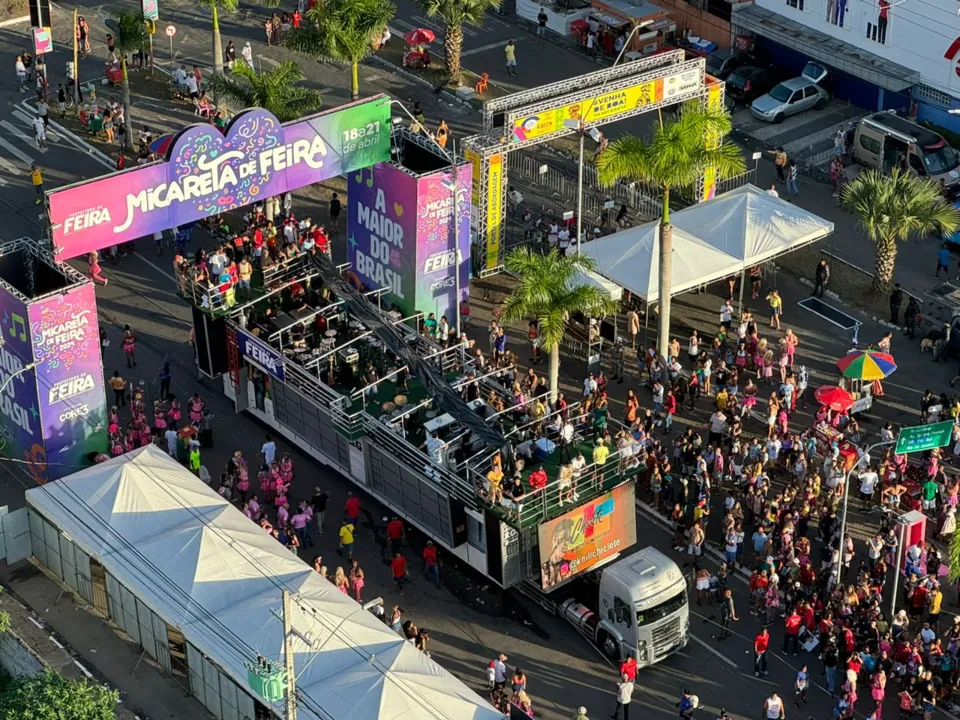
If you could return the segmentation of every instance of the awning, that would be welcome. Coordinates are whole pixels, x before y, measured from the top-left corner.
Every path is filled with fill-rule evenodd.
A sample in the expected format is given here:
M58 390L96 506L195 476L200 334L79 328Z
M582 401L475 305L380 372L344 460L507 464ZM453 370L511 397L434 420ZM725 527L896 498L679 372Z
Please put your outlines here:
M888 90L899 92L921 83L920 73L801 24L782 15L751 3L739 3L732 6L732 23L735 35L750 32L791 48L842 72Z

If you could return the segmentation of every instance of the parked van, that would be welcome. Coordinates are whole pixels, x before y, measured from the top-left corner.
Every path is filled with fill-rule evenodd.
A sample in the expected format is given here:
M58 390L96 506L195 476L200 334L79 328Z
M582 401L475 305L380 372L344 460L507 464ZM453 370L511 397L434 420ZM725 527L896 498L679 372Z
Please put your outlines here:
M888 173L906 158L906 166L917 175L940 182L955 191L960 185L960 158L957 151L948 145L942 136L929 129L889 112L879 112L861 119L856 131L853 146L854 161L870 167L874 167Z

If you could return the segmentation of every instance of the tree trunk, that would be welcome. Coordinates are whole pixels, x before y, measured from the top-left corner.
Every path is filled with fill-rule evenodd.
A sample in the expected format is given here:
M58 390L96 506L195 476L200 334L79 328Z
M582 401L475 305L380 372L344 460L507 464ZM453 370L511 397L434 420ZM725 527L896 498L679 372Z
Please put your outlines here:
M881 238L877 240L875 255L876 271L872 285L872 291L879 296L886 296L890 292L892 285L897 251L896 240L889 238Z
M351 65L351 94L352 100L357 100L359 97L359 74L358 62L353 62Z
M213 75L223 75L223 53L221 35L219 25L218 7L213 3L211 7L212 15L212 31L213 53ZM213 95L214 104L218 104L218 99L216 92Z
M549 365L548 369L549 379L549 386L550 390L549 395L551 404L556 403L559 387L559 365L560 361L559 352L559 346L557 345L550 349L549 354Z
M447 25L446 30L444 43L445 55L445 65L450 84L456 87L461 86L461 58L463 39L463 30L461 25Z
M133 140L130 97L130 88L126 58L125 54L121 53L122 89L122 99L124 118L124 146L126 150L131 151L134 149Z
M669 207L670 189L665 187L663 194L659 242L659 277L658 290L659 312L657 343L657 352L660 357L665 357L670 339L670 316L672 273L672 227L670 223L670 211Z

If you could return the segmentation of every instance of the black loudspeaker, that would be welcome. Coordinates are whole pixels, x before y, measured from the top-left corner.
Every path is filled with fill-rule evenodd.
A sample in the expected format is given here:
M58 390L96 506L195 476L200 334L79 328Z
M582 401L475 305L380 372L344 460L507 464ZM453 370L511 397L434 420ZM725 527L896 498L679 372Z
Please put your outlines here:
M229 364L227 347L226 322L224 318L213 318L194 306L193 314L195 337L195 345L198 367L201 372L209 377L216 378L229 370Z
M51 27L51 12L49 0L29 0L29 6L30 22L32 27Z
M468 541L467 516L464 504L457 499L449 497L453 540L453 547L458 547L464 544Z

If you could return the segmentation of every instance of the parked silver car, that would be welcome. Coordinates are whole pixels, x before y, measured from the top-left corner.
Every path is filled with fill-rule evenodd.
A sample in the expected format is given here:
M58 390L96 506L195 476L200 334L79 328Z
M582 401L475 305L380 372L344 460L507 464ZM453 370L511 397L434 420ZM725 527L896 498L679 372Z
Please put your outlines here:
M821 110L831 98L823 86L828 76L828 71L822 66L813 62L808 62L801 76L784 81L775 86L770 92L755 99L751 105L751 112L758 119L768 122L780 123L787 117L811 108Z

